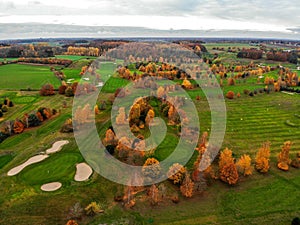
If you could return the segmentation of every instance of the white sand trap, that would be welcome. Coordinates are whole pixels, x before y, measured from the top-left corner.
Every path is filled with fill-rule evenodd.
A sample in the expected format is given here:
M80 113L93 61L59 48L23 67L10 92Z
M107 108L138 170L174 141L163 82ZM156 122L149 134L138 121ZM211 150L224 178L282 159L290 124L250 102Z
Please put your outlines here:
M91 175L92 175L93 171L92 169L88 164L84 163L81 163L76 165L76 173L74 179L76 181L80 182L88 180Z
M41 190L44 191L48 192L55 191L61 188L62 186L63 185L59 182L53 182L51 183L45 184L41 186Z
M26 167L32 164L40 162L44 160L50 156L47 155L37 155L33 157L32 157L22 164L10 170L7 174L9 176L13 176L19 173Z
M46 154L50 154L55 153L61 150L63 146L69 143L69 141L65 140L61 140L63 141L58 141L54 143L50 149L46 150Z

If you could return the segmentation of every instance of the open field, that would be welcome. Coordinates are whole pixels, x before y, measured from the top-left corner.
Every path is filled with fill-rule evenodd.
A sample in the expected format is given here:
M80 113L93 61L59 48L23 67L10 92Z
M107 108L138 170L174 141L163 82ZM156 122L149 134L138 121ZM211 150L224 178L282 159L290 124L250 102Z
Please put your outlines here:
M0 85L0 89L5 90L17 90L30 88L33 89L40 89L42 85L49 83L53 84L55 87L59 87L60 82L53 74L50 70L48 66L23 65L17 64L13 64L0 67L0 77L1 81Z

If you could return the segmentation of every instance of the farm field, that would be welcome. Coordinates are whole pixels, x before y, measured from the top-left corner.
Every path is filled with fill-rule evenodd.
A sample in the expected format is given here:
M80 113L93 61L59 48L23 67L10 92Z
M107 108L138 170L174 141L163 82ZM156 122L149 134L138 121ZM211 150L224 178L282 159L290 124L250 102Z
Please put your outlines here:
M54 75L49 66L15 64L0 66L0 104L8 99L15 104L0 118L1 133L7 132L8 121L23 121L27 114L36 114L41 107L55 109L57 113L34 127L29 127L19 134L13 134L0 144L0 225L9 224L45 224L50 225L65 224L71 219L76 218L78 225L91 224L146 224L168 225L209 224L256 225L269 224L284 225L291 224L292 218L299 217L300 207L299 203L300 175L299 170L290 166L289 171L283 171L277 168L278 155L285 141L291 141L292 145L289 154L291 159L295 159L300 147L300 94L295 92L267 91L267 87L275 84L264 84L265 77L274 78L275 82L279 77L279 63L275 64L264 59L252 63L262 63L275 67L272 71L264 72L258 83L258 74L252 75L244 79L238 77L239 72L230 71L227 78L221 78L220 73L216 73L218 83L222 79L221 91L225 97L231 90L234 94L234 99L224 98L227 113L226 130L221 150L228 148L232 150L235 161L246 153L252 158L251 165L254 169L256 154L264 142L270 141L270 170L265 175L253 169L253 174L249 176L240 175L237 184L231 185L221 181L220 177L207 179L202 192L195 192L191 199L181 195L180 185L174 185L169 179L157 185L160 191L164 186L166 196L164 200L155 205L149 201L149 187L143 187L135 192L135 206L127 209L125 197L121 197L121 201L116 199L126 193L125 186L110 181L95 172L86 181L78 182L74 180L77 163L86 162L79 149L73 133L62 133L61 129L72 117L73 97L69 97L56 91L54 96L41 96L38 90L46 83L51 83L56 90L62 83ZM122 78L117 70L124 61L102 62L97 71L101 82L105 82L97 101L98 111L94 117L99 137L104 143L107 137L107 130L111 128L111 111L119 109L112 105L117 89L123 88L133 80ZM151 97L149 101L156 116L162 118L167 125L167 133L165 139L150 156L160 161L165 159L172 154L179 141L179 126L170 123L170 111L163 112L161 100ZM212 112L204 93L199 87L195 86L185 89L198 113L200 125L200 133L206 132L210 133ZM72 65L65 67L55 65L55 69L64 73L65 80L74 79L72 82L80 81L82 68L91 64L96 57L64 55L57 55L56 58L73 60ZM8 171L20 165L33 156L41 155L55 143L61 140L69 141L59 152L51 154L45 160L30 165L14 176L7 176ZM233 62L237 65L247 65L253 60L247 59L238 59L234 53L219 53L215 61L220 60L226 66ZM210 53L214 52L213 47L253 47L248 44L218 43L209 43L205 45ZM92 202L97 202L104 212L89 216L85 215L84 208ZM59 182L63 185L58 191L46 192L41 190L41 186L53 182ZM187 173L192 173L199 152L195 151L193 156L186 165ZM72 214L76 203L80 203L83 211L78 219ZM211 166L213 172L219 176L218 156ZM140 132L145 138L151 135L149 129L140 128ZM186 79L174 78L173 82L181 86ZM130 73L144 74L139 69L133 68ZM229 79L235 77L235 85L229 85ZM77 98L89 98L88 91ZM97 109L91 106L92 114ZM164 86L166 81L162 80L160 84ZM290 63L288 68L296 68ZM171 90L168 96L174 96ZM115 151L115 157L121 160ZM145 162L148 156L142 158ZM178 197L177 202L172 199ZM105 107L99 107L104 103ZM80 125L74 129L80 129Z

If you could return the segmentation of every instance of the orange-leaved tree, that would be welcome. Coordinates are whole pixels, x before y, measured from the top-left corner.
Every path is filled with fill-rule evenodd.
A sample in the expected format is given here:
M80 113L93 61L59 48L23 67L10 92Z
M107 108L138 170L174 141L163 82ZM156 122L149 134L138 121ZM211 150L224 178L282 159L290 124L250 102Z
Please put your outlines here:
M285 171L289 170L289 166L291 162L291 159L289 157L289 153L291 146L291 141L286 141L282 147L282 149L278 156L278 165L277 163L278 168Z
M251 164L251 157L249 155L243 154L245 155L242 155L240 159L237 161L236 166L239 172L245 176L252 175L252 169L253 171Z
M269 163L270 159L270 142L266 142L264 143L263 143L261 148L259 150L256 155L255 162L255 166L256 170L262 173L266 173L268 172L270 167Z
M192 181L188 172L186 172L185 175L184 179L180 187L180 190L183 196L188 197L192 197L193 193L194 186L194 182Z
M168 174L167 172L168 179L170 179L174 184L178 184L182 183L184 176L184 175L186 172L186 168L180 164L178 163L174 163L169 169Z
M221 152L219 160L219 167L220 177L222 181L232 185L236 184L238 180L238 172L236 167L234 163L234 159L232 156L232 151L229 149L227 148Z

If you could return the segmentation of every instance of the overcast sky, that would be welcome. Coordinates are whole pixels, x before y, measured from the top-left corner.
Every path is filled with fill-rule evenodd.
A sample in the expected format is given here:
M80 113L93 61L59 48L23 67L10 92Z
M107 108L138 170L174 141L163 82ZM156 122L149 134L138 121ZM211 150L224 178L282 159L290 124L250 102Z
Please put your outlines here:
M159 29L192 29L196 30L223 29L270 31L290 32L288 28L296 28L300 27L300 0L260 0L175 0L84 0L80 1L70 0L36 0L32 1L22 0L0 0L0 23L18 23L33 22L53 24L57 24L103 26L135 26Z

